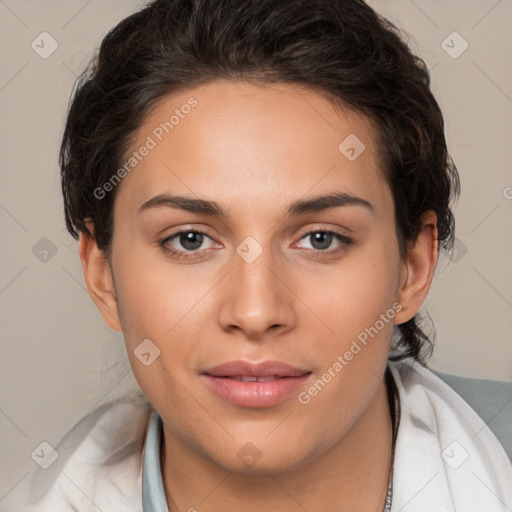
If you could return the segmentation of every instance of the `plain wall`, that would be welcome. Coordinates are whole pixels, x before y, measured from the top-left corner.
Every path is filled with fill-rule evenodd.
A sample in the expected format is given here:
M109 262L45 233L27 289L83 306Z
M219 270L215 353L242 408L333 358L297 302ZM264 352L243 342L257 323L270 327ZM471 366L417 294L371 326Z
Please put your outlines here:
M1 435L0 499L35 466L29 454L43 439L54 446L65 432L97 403L137 387L127 361L122 336L106 328L85 287L76 243L65 230L57 157L71 90L77 77L109 29L144 4L133 0L86 1L82 0L10 0L0 3L0 33L3 65L0 71L1 132L0 217L1 240L0 297L1 346L0 369L0 429ZM457 231L457 255L451 263L443 254L425 308L431 314L437 330L436 350L428 365L439 370L466 376L512 380L512 84L512 2L491 0L374 0L369 3L410 35L409 46L425 60L432 72L432 87L445 115L448 145L461 177L462 195L455 207ZM44 60L30 46L44 30L58 42L58 49ZM470 46L457 58L453 58L442 48L442 42L456 30ZM447 39L452 54L461 48L462 38ZM47 261L41 261L41 250L47 250Z

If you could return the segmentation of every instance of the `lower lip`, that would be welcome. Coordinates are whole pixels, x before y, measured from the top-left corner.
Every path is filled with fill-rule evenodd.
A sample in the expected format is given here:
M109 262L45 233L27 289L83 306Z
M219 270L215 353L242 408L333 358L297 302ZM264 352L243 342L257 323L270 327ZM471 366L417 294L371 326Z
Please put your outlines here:
M260 408L273 406L281 403L295 393L299 391L311 374L306 374L301 376L280 378L273 380L261 382L245 382L223 377L216 377L204 374L205 381L209 389L232 404L244 407Z

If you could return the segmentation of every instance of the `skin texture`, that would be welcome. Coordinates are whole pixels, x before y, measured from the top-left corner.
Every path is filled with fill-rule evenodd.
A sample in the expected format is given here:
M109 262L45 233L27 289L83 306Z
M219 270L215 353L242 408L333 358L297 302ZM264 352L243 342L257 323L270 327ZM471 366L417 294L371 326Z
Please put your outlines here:
M114 209L114 234L111 267L90 236L80 235L80 254L87 286L107 325L123 332L131 365L138 384L164 420L164 445L161 458L163 477L170 510L227 511L304 511L347 510L380 511L384 505L390 467L392 427L383 378L394 324L405 322L417 313L430 288L438 253L435 213L426 212L418 239L409 246L407 261L400 260L395 223L393 199L378 158L374 128L365 116L348 108L335 109L326 95L294 84L258 84L223 80L168 96L146 118L132 145L138 149L159 124L193 97L198 103L119 184ZM237 359L254 362L278 360L312 372L304 390L324 374L365 328L372 326L395 303L402 308L306 406L294 395L277 406L250 409L228 403L205 387L201 373L207 367ZM138 213L141 204L163 192L217 201L228 215L225 219L163 206ZM371 202L373 209L352 205L287 217L284 212L291 202L335 191L345 192ZM207 235L191 259L180 259L165 252L159 243L182 229L203 231ZM136 347L147 337L160 349L160 356L147 367L133 354ZM356 134L367 149L352 162L337 149L349 134ZM263 252L250 264L235 251L248 235L256 240ZM354 240L346 246L335 238L321 246L306 232L333 231ZM238 454L249 441L256 447L260 459L249 467ZM177 236L165 244L185 254L187 250Z

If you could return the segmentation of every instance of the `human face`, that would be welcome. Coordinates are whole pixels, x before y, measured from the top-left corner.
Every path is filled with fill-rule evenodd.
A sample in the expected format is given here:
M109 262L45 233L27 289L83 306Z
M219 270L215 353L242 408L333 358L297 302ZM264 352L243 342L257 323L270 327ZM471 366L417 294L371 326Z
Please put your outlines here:
M336 110L326 97L315 91L289 84L256 85L241 81L220 81L171 95L160 102L144 121L132 146L135 151L151 139L156 143L121 182L115 202L112 265L118 311L133 372L143 392L162 416L167 441L234 471L286 470L316 459L338 444L368 411L385 370L393 327L401 272L392 195L378 157L374 130L368 118L347 108ZM301 376L278 383L245 383L205 375L214 367L234 360L254 364L274 360L294 367ZM150 201L169 194L215 202L225 214L172 207L170 201ZM327 209L300 209L288 215L291 204L335 193L357 198ZM177 109L181 114L171 130L157 130ZM144 365L135 353L143 339L149 356ZM192 97L197 102L193 108L183 108ZM247 464L246 451L258 464ZM188 238L175 236L180 230L190 234ZM349 148L339 145L349 136ZM317 382L317 393L310 391Z

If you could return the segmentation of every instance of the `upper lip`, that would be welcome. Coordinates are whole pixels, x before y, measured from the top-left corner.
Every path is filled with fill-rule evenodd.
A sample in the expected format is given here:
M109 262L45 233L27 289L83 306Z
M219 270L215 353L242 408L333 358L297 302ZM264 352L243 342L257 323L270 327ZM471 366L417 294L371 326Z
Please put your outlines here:
M203 372L208 375L218 377L234 377L239 376L268 377L274 376L279 377L296 377L311 373L310 371L295 367L288 364L277 361L265 361L258 363L253 363L241 360L227 362L208 369Z

